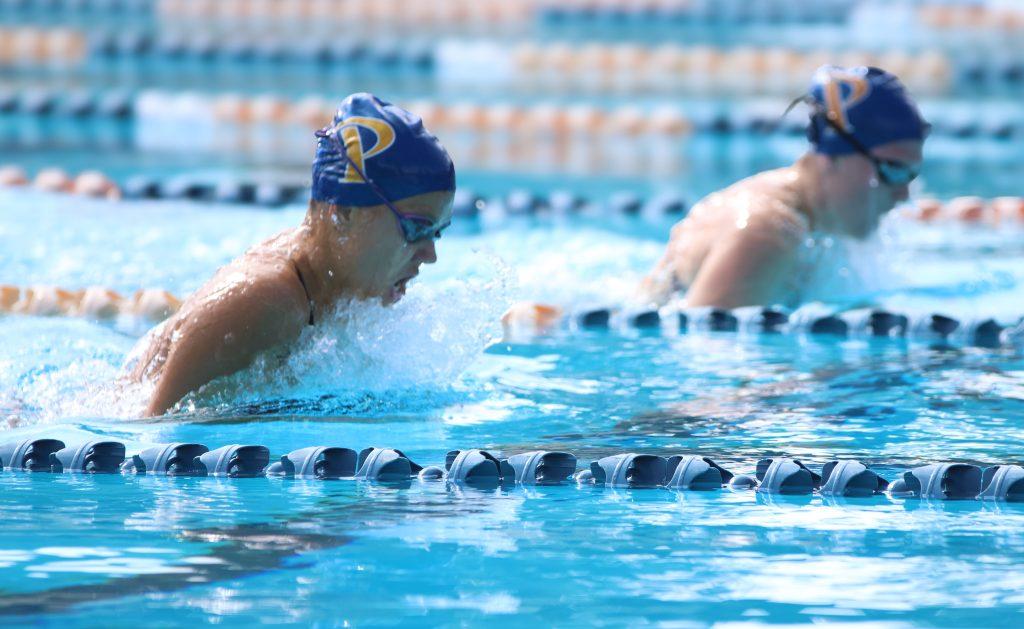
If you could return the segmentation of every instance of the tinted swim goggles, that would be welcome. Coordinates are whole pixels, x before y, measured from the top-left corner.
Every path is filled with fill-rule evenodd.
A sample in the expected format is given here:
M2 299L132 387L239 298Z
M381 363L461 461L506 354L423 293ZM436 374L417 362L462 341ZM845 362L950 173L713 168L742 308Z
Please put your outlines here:
M334 127L329 126L316 131L315 136L319 138L326 138L335 142L339 150L342 162L347 166L353 168L356 172L382 202L395 216L406 242L412 244L428 239L436 240L440 238L443 230L450 226L451 220L441 223L436 223L422 216L401 212L387 199L383 192L377 184L367 177L365 173L354 161L349 158L347 150Z
M920 166L914 166L898 160L890 160L877 157L866 147L850 133L839 125L823 111L818 102L806 95L793 101L784 113L789 113L797 103L804 102L814 110L811 119L811 128L816 129L818 120L822 121L831 128L858 153L873 163L878 179L889 186L908 185L920 175Z
M920 175L920 166L914 166L898 160L883 159L876 156L851 134L842 128L833 120L825 114L817 112L814 117L820 117L841 137L847 142L860 154L872 162L879 180L886 184L895 186L909 184Z

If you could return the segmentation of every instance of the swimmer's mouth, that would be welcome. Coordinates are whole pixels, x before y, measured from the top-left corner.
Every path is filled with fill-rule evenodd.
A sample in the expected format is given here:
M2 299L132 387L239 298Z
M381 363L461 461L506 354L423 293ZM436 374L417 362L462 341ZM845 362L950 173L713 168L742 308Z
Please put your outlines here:
M400 294L404 295L406 291L408 283L418 275L418 273L406 277L395 282L393 286L394 290Z

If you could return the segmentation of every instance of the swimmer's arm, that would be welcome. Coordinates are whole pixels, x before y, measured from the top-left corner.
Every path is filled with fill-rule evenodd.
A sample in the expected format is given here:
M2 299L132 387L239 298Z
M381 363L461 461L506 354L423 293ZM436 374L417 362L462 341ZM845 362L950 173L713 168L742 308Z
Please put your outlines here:
M308 323L309 307L305 292L296 279L275 276L261 279L239 286L225 297L212 301L200 310L201 315L181 321L175 333L181 339L173 344L160 377L145 411L146 417L163 414L183 397L218 377L231 374L247 367L260 352L294 341Z
M778 302L784 298L780 293L786 277L795 272L799 239L790 233L749 231L745 230L728 237L726 241L717 244L705 260L685 296L685 304L690 307L708 306L725 309L754 305L767 305Z
M636 295L639 301L660 307L667 303L685 283L689 281L685 272L681 267L689 262L687 243L686 219L678 223L672 228L668 244L662 257L651 271L641 282Z
M676 261L671 252L667 252L664 256L656 265L649 275L642 280L638 290L638 297L640 301L653 304L660 307L669 301L677 289L676 273L675 269Z

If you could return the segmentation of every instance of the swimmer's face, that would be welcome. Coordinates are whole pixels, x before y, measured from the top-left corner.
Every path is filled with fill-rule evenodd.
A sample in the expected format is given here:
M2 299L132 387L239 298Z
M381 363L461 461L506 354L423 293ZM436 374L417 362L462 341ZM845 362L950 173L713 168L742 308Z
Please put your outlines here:
M852 154L834 158L825 170L822 183L832 231L859 239L868 238L878 227L883 216L894 207L909 198L909 184L889 184L879 178L874 165L868 158L859 154ZM922 159L923 142L918 141L902 141L880 145L872 150L872 154L879 159L900 162L914 169L919 169Z
M395 216L386 206L356 209L354 216L360 216L345 233L345 238L351 238L356 255L350 277L363 297L380 298L385 305L390 305L398 301L405 294L408 283L418 274L421 265L434 263L437 259L434 239L426 238L413 243L407 243ZM420 216L438 224L443 224L451 220L453 192L431 192L411 197L394 203L396 209L405 214Z

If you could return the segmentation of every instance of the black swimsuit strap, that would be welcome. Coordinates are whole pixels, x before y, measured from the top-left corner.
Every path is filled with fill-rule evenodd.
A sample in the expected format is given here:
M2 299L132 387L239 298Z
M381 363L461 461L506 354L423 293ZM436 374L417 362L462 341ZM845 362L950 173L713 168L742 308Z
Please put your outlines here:
M314 325L314 302L310 294L301 272L297 266L295 266L296 273L306 295L309 305L310 310L308 324L310 326Z

